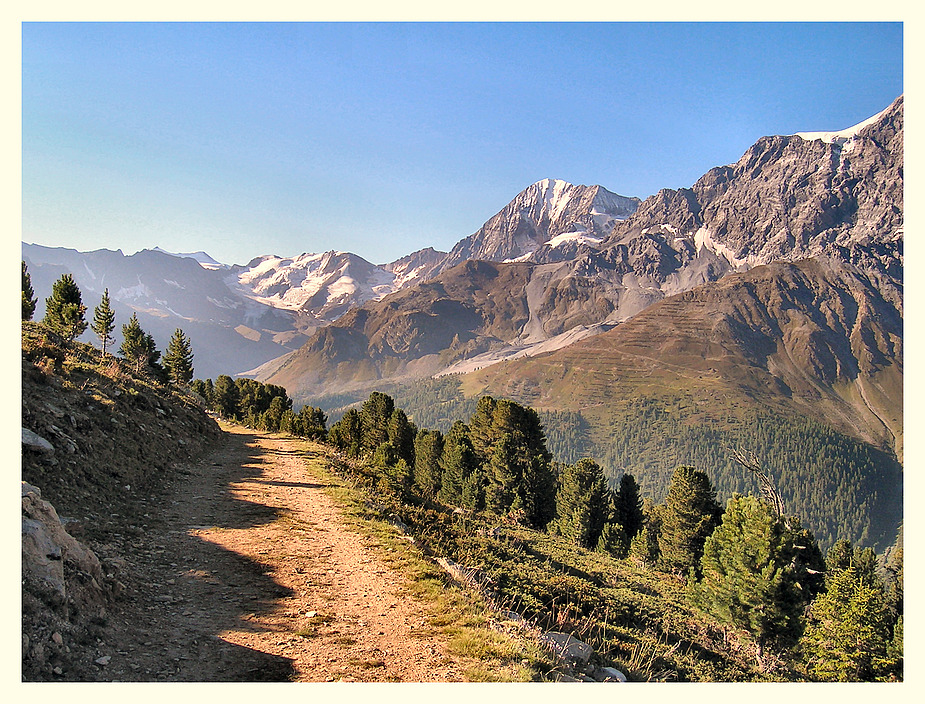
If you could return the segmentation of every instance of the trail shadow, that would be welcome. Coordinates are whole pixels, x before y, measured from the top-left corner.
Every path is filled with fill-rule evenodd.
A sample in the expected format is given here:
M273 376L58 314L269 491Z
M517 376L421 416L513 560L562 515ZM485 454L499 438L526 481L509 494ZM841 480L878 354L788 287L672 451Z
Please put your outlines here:
M162 503L157 522L133 545L132 568L150 580L138 585L123 608L115 604L129 623L126 633L145 650L166 653L156 673L149 670L132 673L126 679L149 681L198 681L207 682L291 681L297 673L291 658L254 649L246 636L247 646L229 642L228 632L256 633L274 629L284 638L297 629L280 610L280 602L296 594L272 578L268 567L256 559L227 549L202 533L203 529L221 541L221 532L242 530L272 523L283 515L277 508L237 494L235 486L244 482L315 489L315 484L262 479L265 452L255 445L254 434L226 433L220 451L195 465L159 499ZM281 626L269 627L259 619L272 613Z

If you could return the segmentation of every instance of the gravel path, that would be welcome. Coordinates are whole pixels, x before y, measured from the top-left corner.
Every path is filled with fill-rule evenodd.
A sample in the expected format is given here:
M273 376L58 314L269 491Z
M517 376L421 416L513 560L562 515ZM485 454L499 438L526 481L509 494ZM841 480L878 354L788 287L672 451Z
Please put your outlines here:
M444 655L441 644L427 624L427 606L412 599L404 590L405 579L389 568L381 550L350 529L323 488L308 472L296 442L234 427L217 453L185 468L163 507L154 507L120 535L114 535L112 549L127 561L128 595L111 609L104 642L96 643L86 657L98 662L99 679L119 681L463 681L461 661Z

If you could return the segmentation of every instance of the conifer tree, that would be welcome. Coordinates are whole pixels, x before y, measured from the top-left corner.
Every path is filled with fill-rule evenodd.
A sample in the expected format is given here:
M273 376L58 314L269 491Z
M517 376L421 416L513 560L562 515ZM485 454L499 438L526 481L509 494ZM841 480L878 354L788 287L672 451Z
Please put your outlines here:
M735 495L729 500L720 525L705 541L701 563L702 578L695 591L703 608L724 622L751 633L756 645L756 654L760 667L764 666L763 654L768 645L782 650L795 643L800 634L803 614L817 587L813 573L822 568L822 558L810 535L799 527L799 521L778 516L775 507L757 497Z
M390 441L386 440L378 446L373 454L372 461L373 465L382 468L394 467L400 458L396 447Z
M102 297L100 305L95 308L93 320L90 326L92 331L98 336L101 344L101 356L105 357L108 345L114 340L111 334L115 328L115 316L110 306L110 300L107 287Z
M514 439L510 433L506 433L495 443L491 457L486 467L487 484L486 491L486 508L490 511L499 515L504 515L513 507L518 483L522 478L522 468L516 453L516 447Z
M362 449L369 451L373 451L389 439L388 434L388 423L395 408L393 398L381 392L376 391L371 393L362 406L359 413L362 424Z
M632 474L625 473L621 478L619 489L614 493L614 519L621 527L624 534L628 540L632 540L641 529L644 521L644 517L642 508L643 504L639 487Z
M559 491L556 496L556 531L574 544L586 548L595 548L609 516L610 494L603 471L597 463L590 459L585 458L572 465L567 465L560 479Z
M837 570L830 577L826 592L813 601L806 630L800 644L805 660L808 674L817 680L830 681L873 681L887 678L896 667L895 656L891 659L892 639L889 610L879 585L870 585L861 570L851 567Z
M62 335L68 341L72 341L83 333L87 327L87 323L85 319L86 308L81 301L81 293L74 280L70 274L63 274L53 285L52 294L46 301L46 313L42 323Z
M405 413L400 408L394 408L388 420L387 431L388 439L395 447L399 457L405 460L409 467L414 467L414 444L416 429L409 421Z
M153 342L141 327L136 314L133 314L128 323L122 325L123 342L119 349L119 353L130 363L136 372L141 372L150 362L152 358L152 350Z
M190 342L182 330L177 328L169 342L164 360L164 365L170 380L179 386L185 386L193 379L193 365L192 361L194 356Z
M442 474L440 462L444 449L444 437L439 431L424 429L417 434L414 443L414 453L415 461L413 474L415 483L426 498L433 499L438 495L442 484Z
M475 466L468 475L464 478L461 489L459 502L461 507L477 511L482 511L485 507L485 490L486 482L484 473L481 466Z
M547 456L540 454L533 454L528 456L524 465L521 485L518 489L518 498L514 506L522 509L527 523L535 528L543 528L556 516L556 500L557 482Z
M494 443L500 438L494 433L494 416L496 405L496 400L489 396L484 396L478 399L476 409L469 421L469 438L480 464L488 462L491 457Z
M324 440L327 434L326 424L327 418L322 409L304 405L299 413L298 417L302 435L308 439L319 440Z
M263 428L269 432L275 432L279 430L283 414L288 410L282 397L278 396L274 396L271 400L268 409L262 415L262 422Z
M458 505L462 497L464 484L479 464L470 441L468 425L457 420L451 428L445 439L443 453L441 457L441 486L437 497L445 503L451 505Z
M360 414L357 409L353 408L348 410L340 420L333 424L328 433L328 441L351 457L359 457L363 449L363 428Z
M216 378L214 386L213 393L212 407L222 418L233 419L237 417L239 401L239 390L233 379L227 375L221 375Z
M26 263L22 259L22 321L32 320L37 303L31 283L31 275L28 273Z
M697 569L702 555L704 542L719 522L721 511L715 497L715 492L709 479L705 473L688 466L680 466L674 472L664 504L660 508L661 525L658 538L659 554L659 564L665 570L686 573L691 569Z
M595 547L596 551L608 553L620 559L625 558L629 552L630 540L625 534L622 527L619 523L610 521L605 524Z

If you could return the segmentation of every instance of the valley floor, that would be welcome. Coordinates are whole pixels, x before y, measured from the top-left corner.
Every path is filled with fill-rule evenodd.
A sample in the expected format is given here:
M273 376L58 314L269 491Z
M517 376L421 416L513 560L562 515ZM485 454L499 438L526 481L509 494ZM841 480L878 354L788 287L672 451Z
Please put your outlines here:
M320 482L309 472L305 461L322 463L322 456L312 457L311 445L236 427L228 427L220 449L185 468L174 482L164 505L148 516L134 519L147 527L125 526L125 536L113 535L113 544L98 547L102 557L120 556L127 562L125 573L133 576L127 594L110 609L104 640L91 647L85 661L97 663L94 679L112 681L361 681L451 682L464 680L465 659L446 655L440 634L428 627L428 604L409 596L405 579L389 566L387 550L352 529Z

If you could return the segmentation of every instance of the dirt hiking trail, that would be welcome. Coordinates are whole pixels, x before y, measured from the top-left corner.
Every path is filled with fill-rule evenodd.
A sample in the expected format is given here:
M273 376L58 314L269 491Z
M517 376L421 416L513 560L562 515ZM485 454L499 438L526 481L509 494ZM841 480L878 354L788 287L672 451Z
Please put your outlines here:
M112 553L121 555L134 578L128 585L127 596L111 607L104 641L96 644L93 656L101 681L291 681L443 682L464 681L465 660L445 655L440 636L427 626L428 607L405 592L406 579L389 568L382 549L350 529L321 484L307 471L302 443L245 429L226 427L227 435L218 451L182 468L163 505L142 516L130 517L124 535L113 535Z

